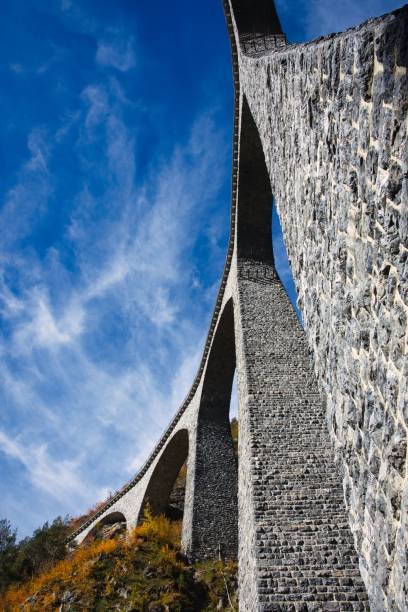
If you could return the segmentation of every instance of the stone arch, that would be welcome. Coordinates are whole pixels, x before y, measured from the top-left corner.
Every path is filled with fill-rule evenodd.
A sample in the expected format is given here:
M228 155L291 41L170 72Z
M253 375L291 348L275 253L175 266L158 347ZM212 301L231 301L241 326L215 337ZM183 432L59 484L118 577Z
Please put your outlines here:
M237 251L240 268L245 268L245 260L249 260L252 269L255 262L263 264L258 272L262 277L265 266L269 267L269 273L281 281L293 304L296 303L297 293L287 252L285 240L280 224L279 214L272 192L271 183L261 139L251 111L244 94L242 103L240 149L239 192L237 223ZM274 248L281 238L285 253L280 252L280 261L284 260L290 269L290 277L282 279L276 267Z
M148 502L151 509L152 513L156 515L165 513L170 495L172 489L181 468L187 460L189 449L189 435L187 429L181 429L174 434L167 444L157 463L147 486L140 511L139 520L143 517L144 508Z
M225 421L229 413L229 404L236 361L235 356L235 345L233 299L230 297L223 310L210 352L206 371L204 379L200 405L198 427L205 421L213 421L221 419Z
M112 525L121 523L124 524L123 528L123 532L126 533L127 521L125 516L122 512L114 511L102 517L92 528L86 535L83 541L85 543L90 540L94 538L98 533L101 528L108 525Z
M232 297L224 307L210 351L204 378L198 417L194 482L193 531L193 556L204 558L214 558L220 554L226 558L235 558L237 554L238 526L237 494L238 486L237 466L231 434L229 416L231 393L236 362L235 351L234 316L233 302Z

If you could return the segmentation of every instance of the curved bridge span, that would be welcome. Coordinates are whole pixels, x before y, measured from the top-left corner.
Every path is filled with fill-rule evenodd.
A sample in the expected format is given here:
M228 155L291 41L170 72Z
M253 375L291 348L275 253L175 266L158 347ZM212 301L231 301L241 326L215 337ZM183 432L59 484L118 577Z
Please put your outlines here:
M408 293L407 112L408 8L343 33L301 45L288 45L272 2L268 0L223 0L231 46L235 93L234 108L232 192L230 237L223 275L200 366L189 394L138 475L72 535L79 544L99 524L125 518L128 528L137 525L147 501L156 513L163 511L180 468L187 461L186 489L182 537L182 548L191 559L222 557L239 559L240 610L407 610L407 456L408 388L404 367L407 345ZM305 327L303 331L275 270L271 233L271 205L275 199L297 288ZM237 466L229 426L229 405L235 369L238 383L239 455Z

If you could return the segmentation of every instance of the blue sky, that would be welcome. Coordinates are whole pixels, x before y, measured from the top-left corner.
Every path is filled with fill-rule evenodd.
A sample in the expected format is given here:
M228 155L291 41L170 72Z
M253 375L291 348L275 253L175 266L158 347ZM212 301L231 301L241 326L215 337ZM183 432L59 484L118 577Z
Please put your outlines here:
M0 242L0 380L0 517L10 518L22 537L55 515L77 515L134 476L190 386L198 363L223 266L228 235L231 159L232 87L229 47L220 0L164 2L124 0L2 0L0 94L3 115L0 127ZM289 40L300 41L347 27L402 5L398 2L337 0L335 13L331 1L280 0L277 4ZM289 279L280 236L275 244L283 278Z

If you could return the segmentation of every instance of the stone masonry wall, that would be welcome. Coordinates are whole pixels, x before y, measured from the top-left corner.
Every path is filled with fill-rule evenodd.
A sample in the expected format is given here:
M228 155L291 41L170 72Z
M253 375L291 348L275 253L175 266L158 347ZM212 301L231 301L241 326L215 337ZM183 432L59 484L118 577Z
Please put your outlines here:
M199 411L197 416L196 451L194 482L192 545L189 557L196 559L213 558L220 555L224 558L237 558L238 518L237 495L238 484L237 465L233 447L229 417L231 391L235 367L235 351L233 305L232 299L225 306L217 327L211 348L204 378Z
M368 588L372 610L408 610L408 492L407 463L408 392L407 331L408 303L408 147L407 143L408 117L408 6L399 11L339 35L255 57L239 54L240 83L260 134L297 289L307 337L313 352L318 381L327 399L327 416L330 431L342 464L344 490L363 577Z
M339 473L325 423L325 406L319 393L304 333L283 287L275 274L273 265L242 259L239 264L239 296L237 302L237 319L240 323L237 357L240 436L239 441L239 565L240 609L248 611L276 611L291 610L299 612L328 610L349 612L369 610L366 590L360 574L358 560L348 522ZM252 586L254 574L257 587Z

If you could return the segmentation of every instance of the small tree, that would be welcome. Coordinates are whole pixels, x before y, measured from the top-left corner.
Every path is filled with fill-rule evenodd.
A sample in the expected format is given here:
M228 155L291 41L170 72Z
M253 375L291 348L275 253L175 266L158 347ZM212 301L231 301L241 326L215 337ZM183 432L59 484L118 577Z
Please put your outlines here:
M10 522L6 519L0 519L0 591L4 590L9 585L15 580L15 577L13 567L17 549L16 540L16 530L12 528Z
M66 545L66 541L69 531L67 520L57 517L50 526L47 521L41 528L36 529L31 538L26 538L20 542L14 564L15 572L21 580L31 577L39 572L46 567L65 557L67 552Z

